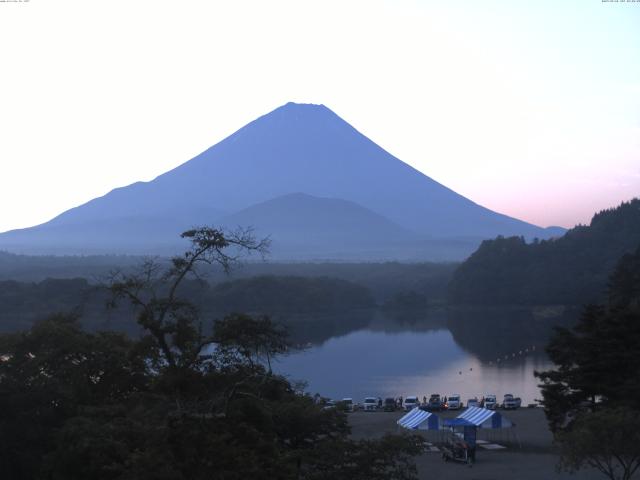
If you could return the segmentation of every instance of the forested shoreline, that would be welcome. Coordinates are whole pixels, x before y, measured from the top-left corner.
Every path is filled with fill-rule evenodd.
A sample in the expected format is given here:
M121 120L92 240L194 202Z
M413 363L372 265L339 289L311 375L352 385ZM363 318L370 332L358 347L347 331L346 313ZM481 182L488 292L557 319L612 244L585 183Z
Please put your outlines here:
M607 297L608 279L622 255L634 253L640 244L640 199L634 199L615 208L604 210L595 214L589 226L578 225L559 238L528 243L521 237L501 237L483 242L477 251L456 269L449 284L448 299L450 304L487 305L580 305L603 302Z

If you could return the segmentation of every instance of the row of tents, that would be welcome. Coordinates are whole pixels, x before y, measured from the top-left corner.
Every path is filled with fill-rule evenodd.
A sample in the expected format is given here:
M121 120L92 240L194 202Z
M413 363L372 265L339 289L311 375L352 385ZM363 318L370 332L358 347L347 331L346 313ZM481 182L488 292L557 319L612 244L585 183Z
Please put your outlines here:
M491 429L510 428L516 425L497 411L478 407L470 407L455 418L447 419L442 419L435 414L416 407L398 420L397 424L403 428L415 430L442 430L447 428L464 427L472 427L486 429Z
M470 448L475 452L478 430L486 430L490 438L495 439L494 431L501 440L505 440L503 433L519 443L514 427L514 423L497 411L478 407L470 407L455 418L442 419L435 414L416 407L397 421L398 425L407 429L438 433L439 441L444 441L446 436L453 434L463 439Z

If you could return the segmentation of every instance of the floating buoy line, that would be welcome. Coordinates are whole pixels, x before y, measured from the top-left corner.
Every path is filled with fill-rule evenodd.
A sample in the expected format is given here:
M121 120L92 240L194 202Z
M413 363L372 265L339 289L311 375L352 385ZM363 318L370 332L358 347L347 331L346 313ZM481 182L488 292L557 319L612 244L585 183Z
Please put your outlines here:
M488 364L489 366L498 365L507 361L525 356L536 351L536 345L531 345L515 352L512 352L498 357L494 360L489 361Z

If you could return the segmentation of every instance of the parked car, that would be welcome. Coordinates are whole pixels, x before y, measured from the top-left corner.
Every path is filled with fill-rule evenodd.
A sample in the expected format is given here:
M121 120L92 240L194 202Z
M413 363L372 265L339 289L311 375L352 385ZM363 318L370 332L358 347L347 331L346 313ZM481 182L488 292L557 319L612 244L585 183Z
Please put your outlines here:
M462 404L460 395L458 394L454 394L449 396L445 405L445 409L446 408L450 410L457 410L461 408L462 408Z
M429 399L426 406L425 407L426 410L431 411L438 411L442 409L443 405L443 403L439 394L432 394Z
M518 397L514 397L514 395L512 394L505 394L504 396L502 408L505 409L515 409L520 408L521 404L521 399Z
M325 410L328 410L336 408L336 402L332 400L326 400L323 406L324 411Z
M344 398L339 402L342 407L343 407L345 411L349 412L353 412L356 408L356 404L354 403L352 398Z
M484 408L488 409L493 410L497 408L497 402L496 395L492 394L489 394L485 396L484 401Z
M364 399L363 406L363 410L366 411L376 411L378 408L378 398L376 397L367 397Z
M384 412L388 412L395 411L397 406L395 398L387 397L389 398L385 398L383 405Z
M416 407L420 406L420 402L417 396L409 396L404 399L404 403L403 407L405 411L409 411Z
M472 407L479 407L480 405L480 404L477 397L474 397L467 400L467 408Z

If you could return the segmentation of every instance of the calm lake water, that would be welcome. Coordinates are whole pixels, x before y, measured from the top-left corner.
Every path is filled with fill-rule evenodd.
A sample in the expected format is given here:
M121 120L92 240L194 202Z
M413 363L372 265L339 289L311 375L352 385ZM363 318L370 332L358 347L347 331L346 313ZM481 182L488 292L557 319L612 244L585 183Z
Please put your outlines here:
M548 319L532 316L531 311L493 311L488 312L442 313L426 318L403 319L389 318L383 315L374 315L368 324L312 344L306 350L283 357L278 362L274 369L294 380L308 381L308 391L335 399L351 397L360 402L367 396L393 397L417 395L421 398L432 393L444 395L460 393L466 403L467 398L493 393L501 397L507 392L521 397L524 403L531 403L540 397L534 370L546 370L552 366L543 353L550 328ZM550 323L559 323L557 319Z

